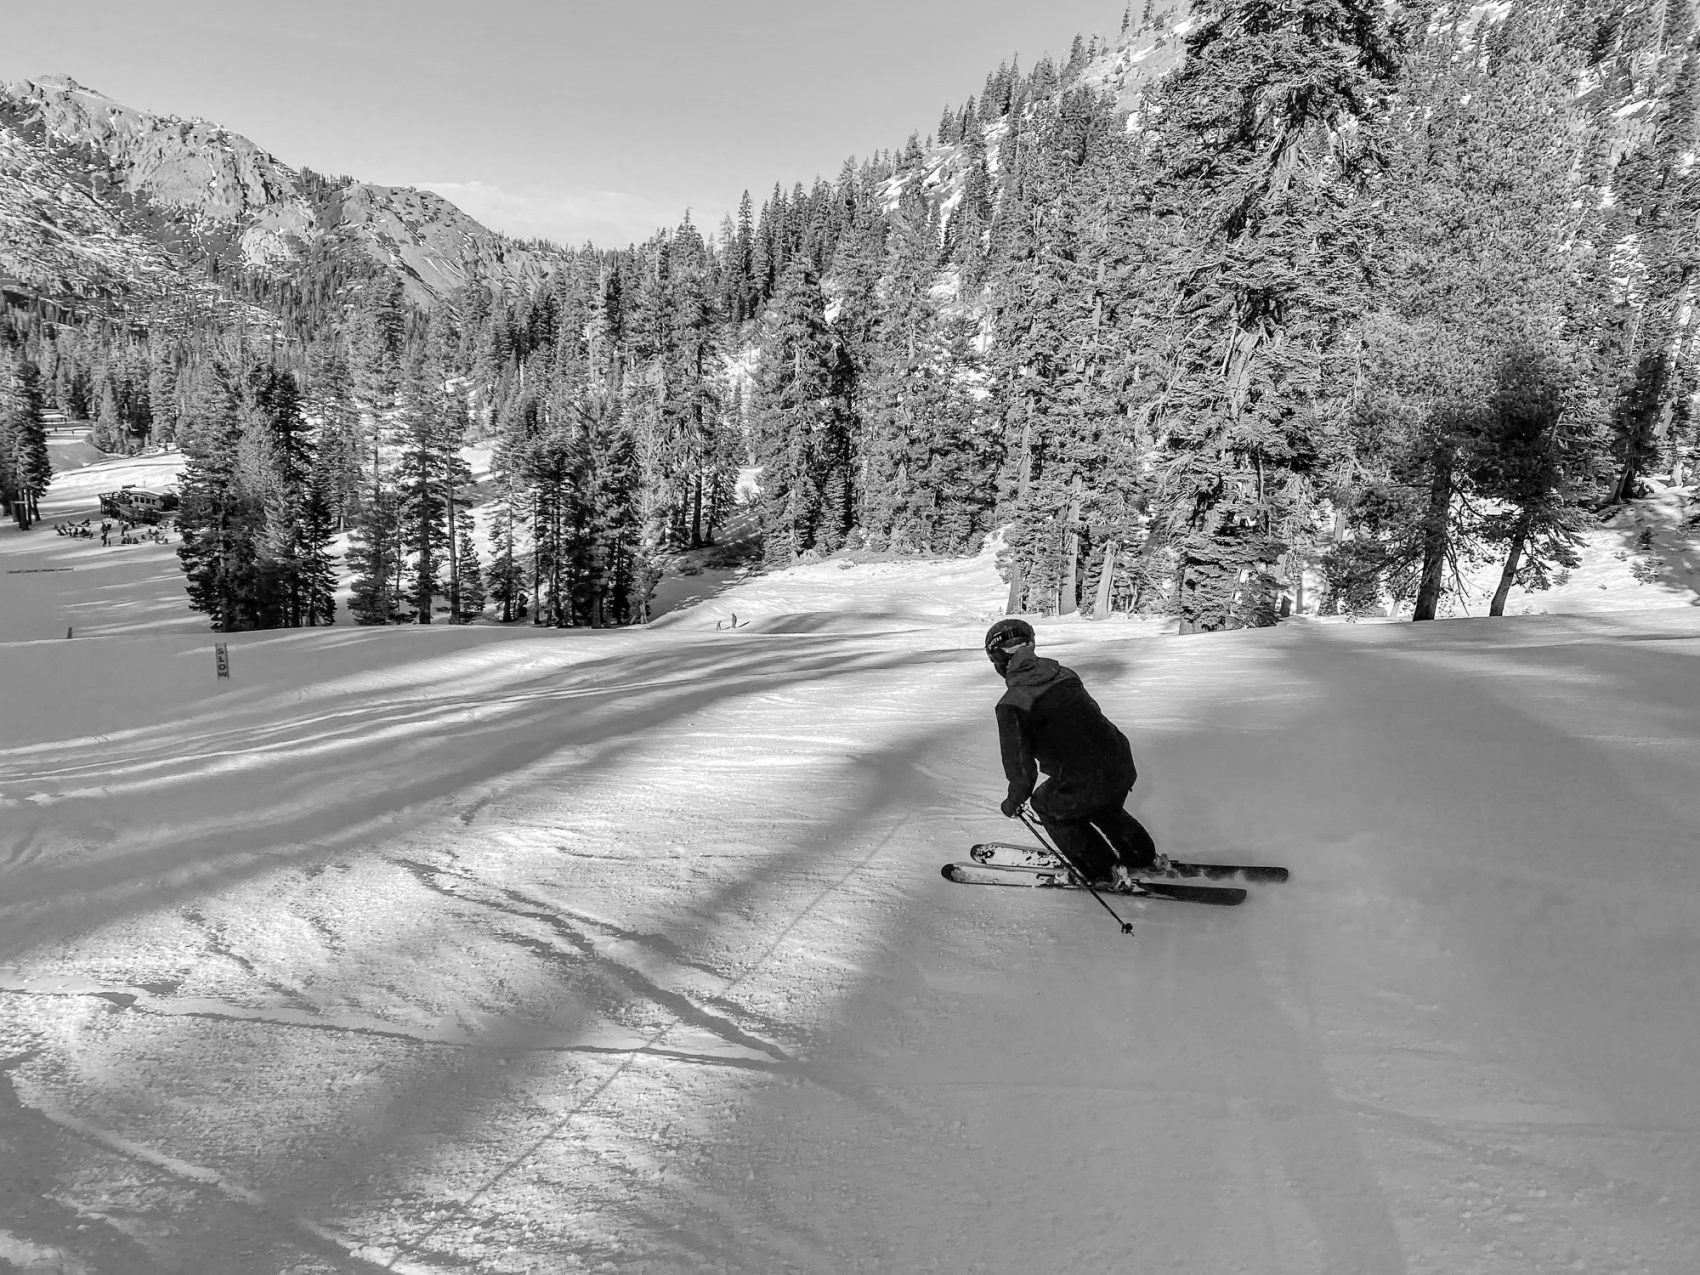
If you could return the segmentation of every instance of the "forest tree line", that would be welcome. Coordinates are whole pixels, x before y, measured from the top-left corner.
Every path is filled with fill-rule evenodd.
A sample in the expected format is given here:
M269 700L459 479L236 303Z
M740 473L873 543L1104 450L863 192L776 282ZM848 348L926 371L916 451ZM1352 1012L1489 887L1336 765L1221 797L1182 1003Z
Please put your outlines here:
M30 366L36 398L93 420L102 446L178 441L189 456L182 521L191 597L221 628L326 622L336 573L325 547L346 529L356 621L496 618L566 626L641 623L666 556L725 536L740 470L759 467L751 513L770 565L843 550L960 554L1000 527L1012 611L1168 611L1186 632L1267 624L1292 605L1348 614L1402 601L1429 619L1469 565L1500 564L1496 615L1513 584L1538 588L1571 563L1585 521L1656 473L1688 475L1697 441L1695 288L1700 259L1700 51L1691 1L1521 0L1499 21L1453 6L1208 0L1194 6L1184 63L1126 112L1086 74L1112 50L1078 41L1066 62L1002 66L928 138L742 205L709 234L688 222L623 251L561 250L548 282L526 296L472 287L425 312L407 305L394 278L337 264L336 307L319 279L283 338L260 345L212 325L135 331L119 322L65 328L14 315L11 366ZM469 442L492 448L492 475L476 487L461 455Z

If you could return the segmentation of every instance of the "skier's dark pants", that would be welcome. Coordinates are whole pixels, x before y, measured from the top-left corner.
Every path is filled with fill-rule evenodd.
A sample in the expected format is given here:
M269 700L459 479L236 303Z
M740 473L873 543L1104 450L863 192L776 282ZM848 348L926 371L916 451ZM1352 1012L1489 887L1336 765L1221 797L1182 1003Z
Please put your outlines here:
M1136 871L1150 866L1156 855L1155 844L1147 829L1118 802L1113 805L1103 807L1078 818L1060 819L1048 816L1039 811L1042 824L1064 856L1091 882L1108 880L1114 865L1119 861Z

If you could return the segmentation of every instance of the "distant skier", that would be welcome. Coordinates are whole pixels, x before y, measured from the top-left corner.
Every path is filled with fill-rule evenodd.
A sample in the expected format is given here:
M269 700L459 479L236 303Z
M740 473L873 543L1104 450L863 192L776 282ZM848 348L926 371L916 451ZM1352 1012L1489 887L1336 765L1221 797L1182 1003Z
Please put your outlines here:
M1000 811L1012 819L1028 801L1061 852L1089 881L1121 884L1160 863L1153 838L1123 805L1138 775L1127 739L1104 715L1075 672L1053 660L1036 656L1034 629L1024 620L1009 618L994 623L985 636L984 648L1008 688L996 707L1001 757L1009 788ZM1036 786L1038 770L1048 777Z

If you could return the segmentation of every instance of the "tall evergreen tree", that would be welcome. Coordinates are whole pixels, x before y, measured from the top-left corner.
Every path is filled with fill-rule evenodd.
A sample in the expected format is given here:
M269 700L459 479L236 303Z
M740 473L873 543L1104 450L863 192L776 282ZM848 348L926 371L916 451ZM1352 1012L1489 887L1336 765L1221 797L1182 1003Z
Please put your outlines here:
M854 510L847 405L847 369L841 348L826 320L824 296L819 278L801 262L787 270L764 323L752 405L752 441L756 462L761 468L758 514L767 560L786 563L811 550L831 551L843 545Z
M245 388L248 409L240 455L249 463L239 468L241 487L256 499L264 512L253 544L256 555L256 627L295 627L304 624L310 609L305 581L309 570L303 540L304 508L313 461L297 384L292 374L267 363L251 367Z
M524 559L518 535L519 492L513 476L506 476L494 509L490 525L491 559L487 588L488 600L500 608L499 620L506 624L520 617L527 584Z
M418 624L432 623L434 600L442 588L441 572L450 548L449 494L453 485L451 450L447 439L444 370L423 343L412 354L404 379L401 419L401 450L397 471L402 553L412 562L412 585L407 591Z
M240 473L243 397L241 368L224 356L201 363L190 379L183 446L186 462L181 484L178 523L181 539L178 550L191 607L208 615L213 631L228 632L257 627L262 615L257 567L256 532L263 520L263 510L243 484Z
M1488 614L1503 616L1512 586L1544 590L1550 583L1552 567L1571 568L1579 564L1578 550L1589 519L1587 504L1597 491L1600 448L1598 404L1587 398L1591 385L1584 366L1547 351L1515 347L1506 353L1487 404L1473 459L1472 481L1476 492L1496 506L1483 520L1483 540L1506 545L1503 564Z
M299 622L311 626L334 624L338 586L338 567L331 548L338 533L339 517L337 510L339 499L336 472L317 459L298 510L296 555L300 604Z
M351 574L350 613L360 625L390 624L400 620L400 598L398 589L400 513L397 493L391 487L379 486L367 492L359 513L351 529L346 561Z
M39 367L20 346L11 341L11 329L0 327L0 513L9 513L21 529L28 529L39 515L39 500L51 483L53 475L43 420L43 388Z
M1163 168L1156 215L1182 222L1188 245L1172 263L1172 364L1157 422L1169 459L1159 491L1160 515L1178 559L1178 608L1183 632L1271 623L1277 615L1275 566L1308 531L1311 483L1324 464L1328 422L1339 419L1354 372L1350 333L1364 294L1368 247L1358 197L1375 160L1370 147L1394 65L1381 8L1367 0L1324 0L1298 8L1264 0L1203 0L1186 40L1187 60L1162 86L1155 138Z
M1610 177L1614 216L1606 227L1618 247L1613 272L1623 279L1621 336L1616 351L1619 363L1614 420L1617 476L1610 495L1615 502L1634 497L1641 477L1665 458L1677 462L1695 442L1700 330L1693 317L1700 283L1700 171L1694 160L1700 149L1700 36L1692 3L1624 7L1612 47L1618 65L1641 82L1629 85L1651 123L1646 137L1628 145Z
M168 445L175 440L179 416L178 381L180 373L181 351L177 342L157 334L149 343L148 358L148 399L150 411L150 440L157 445Z
M993 285L995 327L991 374L1005 439L1005 499L1012 518L1005 559L1011 577L1009 608L1069 613L1081 605L1095 559L1104 560L1105 546L1134 540L1147 482L1143 472L1147 441L1133 426L1130 396L1139 386L1128 361L1135 351L1149 358L1151 343L1134 301L1151 283L1134 280L1135 261L1145 246L1126 229L1137 213L1138 160L1107 99L1085 90L1073 91L1029 121L1016 149L1016 166L993 226L1001 264Z
M340 342L328 340L314 343L307 353L307 367L302 390L303 410L314 424L316 468L315 488L323 495L334 527L339 530L356 514L360 504L366 458L363 453L361 422L346 354Z
M1434 618L1451 572L1495 541L1507 545L1506 579L1541 579L1550 553L1566 553L1566 503L1580 491L1595 453L1589 442L1599 413L1588 385L1592 373L1591 335L1577 303L1585 245L1578 234L1589 195L1576 187L1582 136L1571 115L1578 64L1559 37L1561 14L1556 0L1529 0L1496 28L1433 24L1409 60L1401 106L1406 123L1398 139L1381 211L1380 308L1365 321L1365 390L1359 397L1361 478L1343 496L1357 540L1332 552L1329 570L1336 589L1364 603L1377 591L1358 576L1379 574L1393 599L1412 598L1414 619ZM1505 513L1483 520L1480 498L1507 501Z
M459 623L468 623L481 617L487 603L487 595L477 549L474 539L474 521L470 512L462 508L457 515L456 524L457 549L456 560L456 585L451 599L455 617Z
M349 610L359 624L390 624L400 618L403 521L399 495L394 479L398 397L401 388L405 316L399 283L383 283L368 289L361 299L351 332L349 363L360 432L363 471L360 503L352 527L347 561L353 576Z
M987 250L986 237L992 218L991 185L984 134L976 123L964 135L962 163L964 170L962 194L950 219L948 241L950 257L961 268L964 288L971 289L979 285L985 275Z

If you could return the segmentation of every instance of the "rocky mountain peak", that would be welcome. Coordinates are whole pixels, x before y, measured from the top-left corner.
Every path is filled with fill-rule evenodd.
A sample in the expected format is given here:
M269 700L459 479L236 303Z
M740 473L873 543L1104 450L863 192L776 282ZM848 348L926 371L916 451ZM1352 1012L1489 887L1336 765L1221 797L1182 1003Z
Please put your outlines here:
M285 276L326 251L355 259L352 275L392 270L417 303L429 304L475 279L530 285L548 270L544 253L509 242L432 193L319 177L291 167L252 141L213 122L130 108L62 73L0 84L0 176L14 179L0 184L0 270L18 290L34 286L44 294L103 297L154 292L176 270L229 279L231 272Z

